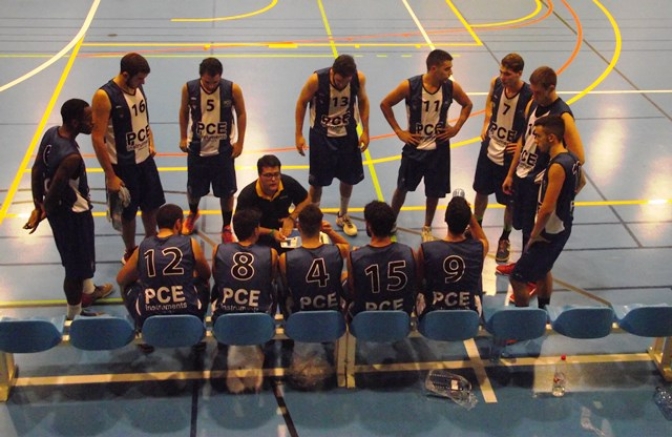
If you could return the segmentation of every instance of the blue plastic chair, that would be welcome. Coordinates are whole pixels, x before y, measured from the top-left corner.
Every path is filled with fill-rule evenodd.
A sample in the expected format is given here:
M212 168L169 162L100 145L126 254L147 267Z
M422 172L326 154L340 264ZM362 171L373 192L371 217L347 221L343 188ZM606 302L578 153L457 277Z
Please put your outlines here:
M434 340L443 341L462 341L476 336L479 328L479 316L477 312L470 310L440 310L432 311L424 315L419 321L418 330L424 337Z
M625 331L638 336L649 337L668 337L672 336L672 306L668 304L647 305L636 303L627 305L614 305L613 308L618 325Z
M61 342L65 316L54 318L39 318L19 319L4 317L0 318L0 350L9 353L34 353L48 350L56 346Z
M610 334L614 318L614 313L612 309L608 307L582 306L569 305L560 307L547 306L547 311L553 330L560 334L570 338L585 339L601 338Z
M273 338L275 334L275 322L273 317L266 313L234 313L220 315L217 319L213 328L213 333L218 342L229 345L242 346L260 345L265 343Z
M205 332L205 326L203 321L194 315L158 315L147 318L144 323L142 329L142 336L145 343L153 347L164 348L184 347L196 345L203 339Z
M71 344L78 349L93 351L118 349L127 345L135 338L135 332L133 326L127 319L108 315L103 315L95 317L76 316L71 325L69 331Z
M410 317L405 311L364 311L355 315L350 325L350 333L359 340L374 342L392 342L401 340L407 337L410 331Z
M484 308L486 330L494 336L501 339L521 341L533 339L543 336L546 330L547 312L544 310L536 308L507 306L494 309Z
M345 323L343 315L337 311L329 310L327 311L304 311L295 313L289 316L285 324L285 332L288 337L296 341L311 343L331 342L339 339L345 333Z

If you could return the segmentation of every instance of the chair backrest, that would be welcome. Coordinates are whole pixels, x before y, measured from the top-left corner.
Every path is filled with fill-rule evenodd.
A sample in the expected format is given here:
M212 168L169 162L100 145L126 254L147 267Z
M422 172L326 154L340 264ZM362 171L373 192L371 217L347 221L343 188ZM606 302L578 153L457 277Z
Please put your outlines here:
M618 325L625 331L635 335L646 337L667 337L672 336L672 305L666 304L646 305L637 303L628 305L614 305L613 308Z
M344 318L341 313L331 310L325 311L305 311L297 312L289 316L285 324L285 332L288 337L296 341L312 343L318 343L334 341L340 338L345 333L345 323Z
M433 340L446 341L462 341L476 336L479 328L479 316L477 312L470 310L459 309L461 310L438 310L432 311L424 315L419 321L418 330L425 337Z
M145 343L152 346L162 348L183 347L192 346L200 342L204 336L205 332L205 326L203 321L194 315L158 315L151 316L145 320L142 329L142 336Z
M538 308L505 306L494 310L485 312L485 322L486 330L496 337L503 339L520 341L533 339L543 336L546 330L547 312Z
M266 313L234 313L220 315L217 319L213 328L213 333L218 342L229 345L244 346L259 345L263 344L272 339L275 333L275 322L272 316Z
M103 315L95 317L76 316L71 325L69 332L71 344L78 349L94 351L103 350L111 350L123 347L130 343L134 338L135 334L133 326L127 319L108 315Z
M47 318L16 319L4 317L0 318L0 350L9 353L32 353L46 351L56 346L61 342L65 316L51 319Z
M562 335L572 338L582 339L601 338L610 335L614 318L614 313L612 309L608 307L584 306L570 306L556 307L548 306L547 309L553 330Z
M405 311L364 311L355 315L350 325L350 332L359 340L374 342L392 342L406 338L410 330L410 317Z

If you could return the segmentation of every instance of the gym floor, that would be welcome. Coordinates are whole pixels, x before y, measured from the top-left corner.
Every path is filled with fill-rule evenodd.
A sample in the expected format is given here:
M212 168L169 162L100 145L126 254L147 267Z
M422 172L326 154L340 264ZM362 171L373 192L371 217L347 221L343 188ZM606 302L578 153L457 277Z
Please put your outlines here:
M90 99L98 87L117 74L122 54L135 50L148 58L152 71L145 85L161 174L168 201L186 207L186 157L178 148L178 110L181 84L198 76L198 63L206 56L216 56L224 63L224 76L241 85L246 100L248 123L244 154L236 161L239 189L256 178L255 162L265 152L279 155L285 171L307 185L307 159L294 150L294 106L302 85L314 70L330 65L337 54L352 54L366 78L371 107L371 147L365 153L365 180L354 188L351 213L361 231L351 244L366 244L361 211L370 199L391 200L402 147L377 108L380 100L404 78L425 72L425 56L436 47L454 55L454 78L475 102L472 116L452 143L452 184L473 199L472 185L487 87L505 54L516 51L526 59L525 79L539 65L550 65L559 73L558 92L572 107L585 148L588 184L577 199L572 237L554 269L556 281L552 305L579 304L672 303L672 276L668 263L672 249L672 212L669 140L672 136L672 94L667 73L672 42L672 12L666 0L615 1L539 0L502 1L474 0L245 0L184 2L177 0L71 0L67 2L1 0L0 136L2 140L0 234L0 316L63 315L62 269L48 224L30 236L22 228L31 210L30 169L43 131L60 122L59 107L69 97ZM651 398L662 378L645 352L651 340L614 332L599 340L576 340L553 335L507 347L507 359L486 365L487 384L478 386L472 366L458 363L487 357L489 338L478 338L476 356L462 344L442 344L413 338L393 346L359 348L359 362L446 361L473 383L478 405L469 411L445 399L427 397L422 388L425 372L415 369L359 377L357 389L328 388L304 392L269 377L261 394L231 395L215 380L146 381L154 375L217 368L218 355L213 343L199 359L182 350L166 350L145 357L132 345L116 351L91 353L64 346L39 354L15 356L22 373L9 401L0 406L0 436L237 435L396 435L525 436L596 435L600 436L671 435L672 429ZM114 282L122 252L122 240L105 219L104 181L88 136L78 138L88 169L95 215L98 282ZM418 247L424 211L423 187L408 196L399 220L399 241ZM202 200L199 238L207 249L218 238L221 222L216 198ZM570 363L568 393L563 399L549 396L553 365L565 353ZM488 257L484 274L485 291L504 305L508 280L495 274L494 257ZM141 375L142 382L61 385L58 375L97 375L95 382L113 381L116 373ZM500 235L503 211L491 198L483 225L493 247ZM338 204L337 184L324 190L322 205L333 223ZM124 314L118 291L96 307L109 314ZM442 201L432 229L438 237L446 233L442 218L446 200ZM520 233L512 233L513 260L520 254ZM403 105L397 105L397 120L405 120ZM449 115L454 121L460 107L454 106Z

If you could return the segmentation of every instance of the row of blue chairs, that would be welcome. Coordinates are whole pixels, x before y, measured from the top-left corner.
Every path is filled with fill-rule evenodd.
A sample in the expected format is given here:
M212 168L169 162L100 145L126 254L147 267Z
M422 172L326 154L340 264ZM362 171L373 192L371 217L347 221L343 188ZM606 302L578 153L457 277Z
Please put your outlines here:
M340 339L347 330L343 316L335 311L297 312L279 325L272 316L262 313L221 315L208 331L204 322L194 316L178 315L149 317L144 323L141 335L137 335L131 321L126 318L106 315L97 317L77 317L67 326L63 317L50 319L40 318L20 319L0 317L0 352L3 362L13 366L13 357L9 361L6 356L17 353L33 353L45 351L67 341L76 348L90 351L111 350L123 347L136 340L158 348L192 347L208 337L213 337L220 343L231 345L257 345L275 339L288 338L302 342L322 343ZM417 321L417 332L424 337L440 341L463 341L475 337L485 331L496 339L523 341L543 336L547 331L549 322L552 330L567 337L583 339L606 337L616 327L626 332L643 337L672 337L672 305L656 305L633 304L609 307L580 306L548 307L548 309L485 306L483 324L476 312L468 310L434 311ZM393 342L406 338L413 330L415 323L404 311L373 311L358 313L349 325L349 335L361 341L378 342ZM661 356L659 366L669 367L670 356ZM12 372L10 367L0 377L6 380ZM0 381L3 386L9 381Z

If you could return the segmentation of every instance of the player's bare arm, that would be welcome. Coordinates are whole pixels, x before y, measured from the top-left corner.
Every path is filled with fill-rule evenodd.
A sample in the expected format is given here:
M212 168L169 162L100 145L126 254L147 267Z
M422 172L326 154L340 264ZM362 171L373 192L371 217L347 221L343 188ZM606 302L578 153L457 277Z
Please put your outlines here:
M437 135L437 140L446 140L452 138L458 134L464 124L468 119L473 107L473 103L458 83L453 82L453 98L461 107L460 115L455 124L451 126L447 124L443 132Z
M492 99L494 92L494 88L497 77L494 77L491 81L489 91L486 99L484 111L485 111L484 120L481 132L481 140L484 141L488 138L488 130L489 126L492 116Z
M585 154L583 144L574 119L569 113L563 113L562 118L565 123L565 130L564 141L567 146L567 149L576 156L581 164L585 164Z
M179 147L183 152L187 152L188 148L188 125L190 112L187 86L185 82L182 88L181 93L181 100L179 112L178 116L179 122L180 136Z
M399 103L410 95L410 85L408 80L404 80L380 102L380 108L386 120L397 136L404 144L418 145L422 139L422 134L412 134L407 130L403 130L399 125L395 117L393 107Z
M105 174L106 187L111 192L118 192L124 183L114 172L110 158L105 143L105 135L108 125L111 112L111 103L106 92L100 89L94 94L92 101L92 108L93 128L91 133L92 143L96 156Z
M236 142L232 146L233 149L232 154L232 158L237 158L242 154L243 150L246 131L247 119L244 97L240 86L234 83L232 87L232 91L234 103L234 108L236 116L237 136Z
M365 76L362 72L358 72L358 79L360 84L360 88L357 97L358 109L362 128L362 132L359 138L359 146L362 152L367 149L370 141L369 128L370 103L365 88L365 84L366 80Z
M303 126L308 104L316 93L318 88L318 78L316 73L312 74L304 85L297 100L295 112L295 145L300 155L305 156L305 151L307 147L305 139L303 135Z

